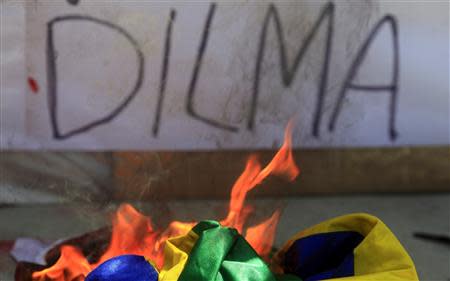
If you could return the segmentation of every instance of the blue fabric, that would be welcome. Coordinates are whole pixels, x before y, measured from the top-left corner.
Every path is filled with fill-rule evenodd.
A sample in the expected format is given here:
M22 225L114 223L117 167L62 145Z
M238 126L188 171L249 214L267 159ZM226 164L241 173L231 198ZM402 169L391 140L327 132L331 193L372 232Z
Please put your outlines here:
M284 263L284 269L286 273L295 274L305 281L312 281L335 278L354 276L354 259L353 250L360 244L364 237L357 232L349 231L341 232L321 233L302 238L294 242L285 254Z
M131 255L123 255L111 259L103 263L94 270L86 277L85 281L158 281L158 272L154 268L145 258L141 256Z

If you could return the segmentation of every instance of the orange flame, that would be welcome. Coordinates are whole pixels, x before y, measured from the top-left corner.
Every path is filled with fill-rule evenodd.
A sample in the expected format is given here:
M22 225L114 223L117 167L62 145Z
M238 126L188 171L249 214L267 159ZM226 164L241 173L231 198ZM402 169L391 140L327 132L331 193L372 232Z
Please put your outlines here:
M124 204L120 206L113 219L113 229L111 239L109 246L98 262L94 267L112 258L120 255L129 254L139 255L156 258L154 251L153 244L157 241L158 233L154 231L150 218L145 216L140 213L129 204Z
M248 228L246 234L245 238L258 254L263 258L268 259L271 251L274 240L278 222L281 214L280 210L276 210L272 216L261 224Z
M129 204L122 204L114 215L112 223L113 227L110 243L106 251L95 264L90 264L83 255L80 250L72 246L61 246L61 255L56 264L42 271L33 273L33 281L53 280L58 281L82 281L93 270L99 265L107 260L120 255L129 254L141 255L154 262L158 268L162 267L164 259L163 250L165 241L170 238L186 234L197 223L173 221L167 229L161 232L154 229L151 219L141 214ZM262 169L256 155L251 155L248 159L245 169L235 183L232 189L228 215L221 221L222 225L235 228L241 233L243 233L247 218L254 209L245 204L247 193L261 183L271 174L283 177L290 181L294 180L299 174L299 169L296 165L293 157L291 136L293 124L291 120L286 128L284 143L280 149L268 165ZM280 210L276 210L270 218L258 225L247 228L245 237L259 255L265 258L269 256L275 236L276 228L281 214Z
M220 222L223 225L236 228L241 234L243 226L249 213L248 207L244 206L244 202L248 192L254 188L270 175L273 174L283 177L292 182L299 174L299 168L296 166L292 152L292 135L293 121L291 120L288 124L285 133L285 138L284 143L280 149L271 161L265 168L261 170L261 167L255 155L251 155L249 158L245 169L234 185L232 189L229 207L229 211L228 216Z
M45 281L46 280L84 280L84 277L92 270L90 265L79 249L75 247L66 245L61 247L61 254L59 259L55 265L42 271L33 273L33 280Z

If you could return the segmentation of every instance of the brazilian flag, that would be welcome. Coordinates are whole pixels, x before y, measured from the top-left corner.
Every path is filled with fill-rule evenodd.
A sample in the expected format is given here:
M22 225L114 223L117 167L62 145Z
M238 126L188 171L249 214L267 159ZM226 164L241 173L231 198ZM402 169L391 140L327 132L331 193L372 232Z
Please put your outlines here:
M245 240L236 230L223 227L216 222L208 221L200 223L184 236L167 240L165 254L165 264L159 276L159 281L190 281L194 280L203 281L262 281L291 280L314 281L318 280L367 281L373 280L400 281L411 281L418 280L414 264L405 250L397 239L383 222L374 216L363 214L352 214L332 219L300 232L288 241L279 253L275 254L273 270L263 261ZM281 273L277 275L272 272Z
M314 281L318 280L351 281L369 281L373 280L400 281L418 281L414 264L404 248L384 223L375 217L365 214L353 214L332 219L300 232L290 239L274 257L271 267L263 261L249 244L235 229L224 227L214 221L205 221L198 224L186 235L166 240L164 265L159 274L150 263L143 258L126 256L117 257L100 266L87 277L86 281L228 281Z

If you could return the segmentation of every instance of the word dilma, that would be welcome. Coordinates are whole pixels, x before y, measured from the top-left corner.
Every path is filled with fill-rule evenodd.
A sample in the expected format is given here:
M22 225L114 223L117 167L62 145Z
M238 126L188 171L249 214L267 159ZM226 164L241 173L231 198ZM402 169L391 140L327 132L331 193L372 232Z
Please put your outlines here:
M63 140L88 131L98 126L107 124L120 114L132 101L141 89L145 75L145 58L139 44L128 31L116 24L100 19L84 15L63 15L53 19L48 23L47 32L47 66L49 110L52 132L55 139ZM103 26L115 32L118 36L122 36L132 45L138 60L138 70L135 84L131 90L116 108L105 116L72 130L63 133L60 128L57 115L58 99L57 81L58 73L54 40L54 27L61 23L77 22L84 21ZM392 141L397 137L395 125L397 102L399 74L399 54L398 25L395 16L386 14L377 21L358 50L350 65L337 97L331 117L327 125L329 131L334 131L346 95L349 90L356 90L364 92L379 92L391 94L388 103L388 134ZM275 4L268 4L266 14L259 30L259 39L256 52L252 92L246 123L246 130L253 130L255 126L262 75L262 63L265 57L266 43L271 23L275 27L272 32L276 32L276 37L280 60L279 64L282 82L286 89L291 86L300 65L311 44L316 38L321 26L325 25L326 38L324 42L324 57L318 81L318 88L316 105L313 113L311 132L313 136L318 137L322 123L323 103L327 88L334 33L335 13L335 4L331 2L323 6L315 22L297 51L292 61L288 61L282 18ZM388 26L392 36L392 42L388 42L388 47L393 49L392 65L386 66L388 71L393 74L390 84L382 85L356 84L354 79L366 57L369 48L383 26ZM196 87L201 73L204 55L207 49L212 24L218 5L212 2L207 12L186 96L185 109L190 117L218 129L239 132L239 128L208 117L197 110L195 104ZM162 111L167 84L170 74L169 68L172 48L172 34L176 26L177 10L171 9L166 28L165 37L163 43L164 47L157 103L153 123L153 137L158 137L159 130L162 125Z

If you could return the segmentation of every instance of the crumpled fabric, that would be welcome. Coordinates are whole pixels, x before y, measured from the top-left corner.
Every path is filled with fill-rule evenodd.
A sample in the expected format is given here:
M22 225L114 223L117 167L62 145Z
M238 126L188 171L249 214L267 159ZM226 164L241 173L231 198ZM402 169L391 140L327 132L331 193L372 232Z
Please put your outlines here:
M275 275L239 233L234 229L223 227L217 222L210 221L200 222L188 235L168 240L166 247L165 265L160 275L159 281L171 281L175 280L186 281L194 280L203 281L296 281L300 280L307 281L328 280L341 281L391 280L396 281L416 281L418 278L413 261L394 235L384 223L376 217L366 214L351 214L326 221L322 223L300 232L287 242L285 246L274 256L273 263L275 270L280 275Z
M113 258L103 263L94 270L86 277L85 281L158 281L158 273L154 266L142 256L132 255L122 255Z
M180 263L185 263L183 268L180 272L181 266L171 271L165 267L161 272L159 281L171 281L176 279L169 279L169 271L172 278L179 274L177 281L184 281L276 281L277 279L268 266L258 255L242 236L234 229L221 226L219 223L212 221L204 221L195 226L187 236L170 240L166 248L166 252L165 260L169 260L170 264L174 264L174 258L179 257ZM178 243L185 240L190 245L194 236L192 232L199 236L191 249L182 243ZM294 276L285 276L284 280L301 280ZM173 247L176 243L179 247ZM189 258L185 260L186 254Z
M170 239L166 242L165 249L164 265L159 275L153 274L151 280L168 281L311 281L325 280L341 281L369 281L373 280L406 281L419 281L413 262L401 244L384 223L377 218L366 214L351 214L326 221L300 232L287 242L283 248L274 256L272 263L272 271L247 242L235 229L221 226L217 221L205 221L198 224L186 235ZM126 266L121 272L144 273L132 262L127 261ZM140 262L145 269L150 269L149 264L142 258ZM104 279L87 279L87 281L107 280L112 281L117 279L108 278ZM105 277L103 269L100 265L101 277ZM133 278L121 280L131 280L136 281L142 279Z
M159 277L159 281L167 281L178 280L181 273L183 271L187 261L192 249L197 241L199 236L192 230L186 235L168 239L165 244L164 255L164 263L163 267L160 272Z
M382 221L371 215L361 213L342 216L324 222L300 232L290 239L274 258L275 263L280 271L287 273L295 273L306 281L324 280L343 281L366 281L375 280L404 281L415 281L419 280L412 260L406 251L394 235ZM316 244L310 250L305 243L298 248L302 240L310 245L318 240L326 241L324 245ZM331 235L333 239L323 239L324 234ZM350 270L350 275L344 273ZM352 268L347 268L350 263Z

